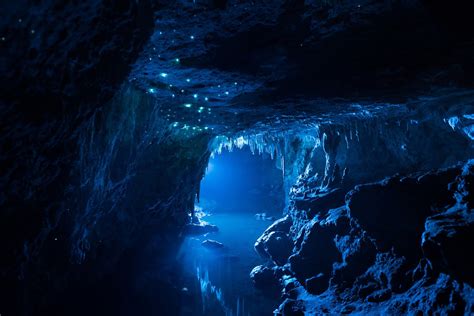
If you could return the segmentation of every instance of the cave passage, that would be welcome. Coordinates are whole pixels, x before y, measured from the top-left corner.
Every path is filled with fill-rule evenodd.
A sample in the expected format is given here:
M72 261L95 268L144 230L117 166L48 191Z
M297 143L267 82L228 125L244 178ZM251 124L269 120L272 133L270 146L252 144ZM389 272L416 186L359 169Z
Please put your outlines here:
M255 241L275 218L281 217L284 207L285 195L284 197L282 171L277 168L277 159L271 159L268 154L252 154L248 147L230 152L224 151L211 159L201 186L201 196L195 207L196 216L201 220L217 226L219 231L197 236L188 236L182 246L180 257L184 272L194 276L194 284L183 291L191 297L187 300L192 306L184 306L183 311L193 315L200 312L204 315L261 315L262 311L270 315L278 302L277 298L265 296L253 287L249 274L253 267L263 262L253 248Z

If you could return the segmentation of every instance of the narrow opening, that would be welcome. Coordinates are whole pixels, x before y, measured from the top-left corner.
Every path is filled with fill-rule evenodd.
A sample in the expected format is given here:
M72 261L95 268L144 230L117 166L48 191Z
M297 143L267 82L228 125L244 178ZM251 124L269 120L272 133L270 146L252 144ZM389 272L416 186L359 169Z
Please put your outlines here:
M200 291L200 301L191 308L194 316L197 312L203 315L261 315L263 311L269 315L278 303L278 298L255 289L249 276L252 269L263 262L254 249L254 242L274 220L281 217L285 202L282 171L278 167L278 162L267 154L253 154L248 147L231 151L224 151L210 159L206 174L201 184L200 200L196 202L195 215L200 220L194 220L195 224L208 223L213 226L204 234L190 234L185 241L181 252L183 264L190 274L194 273L196 280L194 291ZM195 310L198 304L199 311Z

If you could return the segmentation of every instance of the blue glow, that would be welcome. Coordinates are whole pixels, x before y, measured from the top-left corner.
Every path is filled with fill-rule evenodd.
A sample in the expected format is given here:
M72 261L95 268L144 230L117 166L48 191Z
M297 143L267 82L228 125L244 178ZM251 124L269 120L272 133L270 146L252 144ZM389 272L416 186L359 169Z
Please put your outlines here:
M160 76L164 78L165 78L169 75L168 74L163 72L164 73L160 73Z
M250 271L261 259L253 249L254 242L269 225L269 221L256 218L255 213L265 213L269 216L281 217L284 201L282 172L276 168L276 161L267 156L255 155L247 147L241 150L236 149L232 152L225 152L210 159L205 176L201 183L201 198L195 209L200 219L218 226L219 231L203 236L195 236L186 239L180 251L183 268L197 276L204 315L261 315L262 310L272 310L276 303L275 298L267 298L260 295L248 277ZM204 247L200 244L207 239L212 239L222 243L226 247L224 251Z
M150 88L149 87L148 92L153 94L154 93L156 92L154 88Z
M456 116L452 117L451 116L448 120L448 124L450 125L453 130L454 130L456 126L459 122L459 118Z
M276 168L277 161L272 159L267 155L260 155L251 153L247 146L242 149L236 149L232 152L225 151L221 154L216 156L210 160L209 164L213 166L212 171L208 171L201 184L201 196L203 200L213 200L220 206L220 210L244 212L246 211L258 213L265 212L276 212L281 213L284 206L283 197L285 196L283 191L282 172ZM241 198L245 195L245 199Z
M193 104L188 103L184 104L184 107L189 108L193 107L192 106L192 105Z

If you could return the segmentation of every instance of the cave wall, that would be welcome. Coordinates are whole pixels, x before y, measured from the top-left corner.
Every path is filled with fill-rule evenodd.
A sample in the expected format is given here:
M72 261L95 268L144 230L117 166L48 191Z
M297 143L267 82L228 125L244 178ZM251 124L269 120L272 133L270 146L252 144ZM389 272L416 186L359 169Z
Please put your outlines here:
M474 310L471 265L471 259L463 255L474 238L471 200L473 163L471 159L466 163L425 173L406 176L393 176L382 181L357 186L346 195L343 201L311 196L293 196L289 208L289 214L271 225L255 244L255 248L268 262L253 269L251 276L257 286L267 292L281 291L283 301L278 310L278 315L310 315L330 313L347 314L429 314L433 313L462 315L471 314Z
M161 248L164 257L180 239L177 228L185 222L207 162L209 135L181 135L170 130L159 105L143 91L136 90L125 83L132 65L151 33L156 2L145 1L89 1L68 3L53 1L19 1L1 5L9 12L0 23L2 37L0 62L2 71L1 108L1 210L0 226L2 257L0 267L2 302L2 314L63 314L80 313L89 310L98 294L89 289L111 291L99 286L101 280L117 273L117 267L126 255L125 251L138 243L145 243L159 230L166 243ZM62 310L61 300L69 303L68 310Z

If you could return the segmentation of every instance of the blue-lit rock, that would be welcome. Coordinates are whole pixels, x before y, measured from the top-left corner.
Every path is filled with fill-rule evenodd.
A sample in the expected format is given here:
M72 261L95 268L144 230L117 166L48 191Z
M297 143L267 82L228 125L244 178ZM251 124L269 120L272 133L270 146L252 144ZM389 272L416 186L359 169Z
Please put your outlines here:
M324 212L304 224L296 238L295 252L290 258L290 274L304 281L294 297L280 306L279 310L283 314L294 305L285 305L300 300L301 309L312 314L325 313L329 311L344 313L348 311L362 313L411 313L422 310L434 313L443 311L455 313L470 313L473 307L472 262L464 254L472 241L472 213L467 206L470 202L467 198L472 190L472 162L465 165L402 178L394 177L381 182L357 187L347 195L345 206ZM385 215L378 216L377 209ZM292 210L293 217L299 212ZM403 211L411 212L405 217ZM308 297L306 293L314 294Z
M279 265L284 265L292 251L293 244L288 235L291 225L291 217L287 216L278 220L268 227L255 243L254 247L258 254L264 258L267 258Z
M209 249L216 250L220 250L225 248L224 244L215 240L209 239L207 239L202 242L202 246Z
M176 262L187 231L217 233L214 227L188 225L210 155L224 148L250 146L254 152L270 154L281 171L286 204L279 220L258 239L255 248L266 265L256 270L252 278L273 284L275 292L283 291L281 315L326 314L474 314L473 264L467 255L473 244L473 215L472 165L458 166L474 156L474 47L472 10L469 1L371 1L367 0L243 1L220 0L192 1L58 1L2 1L0 28L0 96L0 247L3 255L0 264L1 315L202 315L203 288L216 296L215 311L230 314L217 285L210 284L203 269L193 276L183 275ZM245 315L242 298L232 300ZM269 189L261 195L274 195L277 189ZM198 253L214 254L200 246ZM226 265L236 261L230 253ZM272 314L270 308L258 314Z

